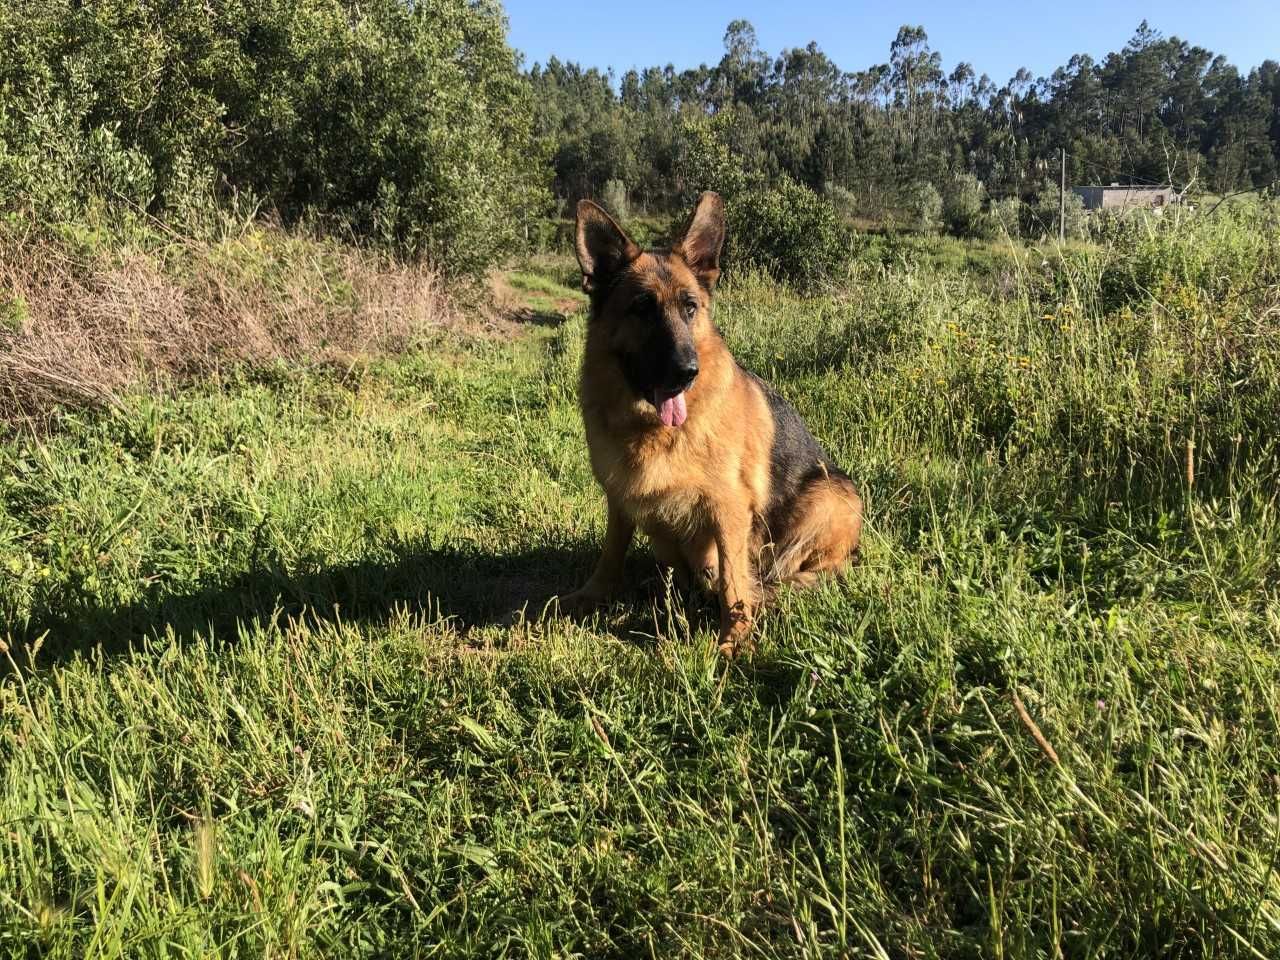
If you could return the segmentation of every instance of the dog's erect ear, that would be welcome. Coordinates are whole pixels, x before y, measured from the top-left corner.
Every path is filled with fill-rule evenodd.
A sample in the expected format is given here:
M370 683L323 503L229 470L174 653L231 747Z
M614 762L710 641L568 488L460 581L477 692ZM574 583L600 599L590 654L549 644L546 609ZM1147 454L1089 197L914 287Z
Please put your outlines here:
M577 207L575 247L582 274L583 289L590 293L603 288L615 274L640 255L641 250L600 206L588 200L580 200Z
M701 195L681 239L675 247L703 285L708 291L713 290L720 273L719 260L725 236L725 228L723 202L718 194L708 191Z

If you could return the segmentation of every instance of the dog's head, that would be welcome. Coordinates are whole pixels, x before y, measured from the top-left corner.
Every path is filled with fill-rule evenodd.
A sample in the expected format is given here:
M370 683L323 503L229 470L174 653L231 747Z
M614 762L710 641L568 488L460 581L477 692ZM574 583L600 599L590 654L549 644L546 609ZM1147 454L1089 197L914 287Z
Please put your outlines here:
M652 405L663 425L679 428L687 417L685 395L699 374L699 345L712 331L708 307L719 273L719 258L725 235L723 205L717 193L702 193L682 235L669 250L643 251L602 208L587 199L578 203L575 246L583 277L583 287L591 297L591 323L600 325L620 366L627 389Z

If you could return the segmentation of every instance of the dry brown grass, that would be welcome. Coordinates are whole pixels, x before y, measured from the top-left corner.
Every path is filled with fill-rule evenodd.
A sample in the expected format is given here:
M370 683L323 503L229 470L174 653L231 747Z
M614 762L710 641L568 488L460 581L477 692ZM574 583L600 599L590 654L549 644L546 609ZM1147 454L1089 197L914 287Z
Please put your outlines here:
M0 421L47 418L57 407L112 404L122 391L143 383L160 389L230 365L256 365L278 360L348 363L378 353L400 350L425 332L458 323L461 315L433 269L398 262L347 246L294 235L272 228L252 228L233 238L211 243L177 239L140 246L78 244L42 231L0 230Z

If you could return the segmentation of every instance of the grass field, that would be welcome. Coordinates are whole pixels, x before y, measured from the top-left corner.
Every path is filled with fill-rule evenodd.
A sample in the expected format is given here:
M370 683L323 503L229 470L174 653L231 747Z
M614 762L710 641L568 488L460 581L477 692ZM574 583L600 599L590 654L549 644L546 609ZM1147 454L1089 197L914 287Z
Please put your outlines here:
M1273 212L1146 228L1112 248L1007 252L990 271L905 260L858 264L842 288L806 299L753 276L729 279L716 316L742 362L778 384L868 496L866 558L847 580L779 599L762 622L754 661L725 664L712 652L716 615L705 599L672 596L643 550L633 556L635 594L588 623L543 612L589 573L604 523L573 400L585 318L568 259L542 258L507 275L528 319L514 338L439 332L403 355L341 367L289 364L200 380L173 392L130 392L117 410L68 414L52 433L12 432L0 449L0 949L10 957L654 956L783 957L1277 957L1280 949L1280 255Z

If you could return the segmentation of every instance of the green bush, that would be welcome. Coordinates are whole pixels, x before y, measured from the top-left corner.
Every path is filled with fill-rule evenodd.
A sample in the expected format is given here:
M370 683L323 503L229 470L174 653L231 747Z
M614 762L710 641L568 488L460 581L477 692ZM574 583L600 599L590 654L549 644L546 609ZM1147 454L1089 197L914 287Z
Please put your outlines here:
M73 219L94 203L106 197L128 209L143 210L151 201L155 187L153 168L146 155L139 148L127 146L117 134L118 124L90 127L85 123L86 99L82 91L69 90L62 96L53 96L43 82L37 81L22 100L12 97L8 88L0 89L0 210L25 209L45 221L55 222Z
M626 219L628 215L628 206L626 185L619 179L609 179L605 184L600 199L601 204L618 219Z
M29 205L51 220L66 219L98 201L133 204L184 227L211 197L256 201L288 222L307 219L432 260L454 273L479 271L522 238L526 224L546 212L544 149L533 138L530 93L506 39L501 9L489 0L375 0L357 5L339 0L245 0L213 5L121 0L105 5L13 0L0 8L0 103L0 205Z
M775 278L803 288L818 286L842 270L850 261L850 245L833 203L783 173L771 181L758 174L749 173L726 143L730 117L719 115L682 120L680 132L681 147L679 169L685 197L690 202L703 190L717 190L725 200L728 234L724 258L727 268L755 267Z
M1050 237L1057 237L1059 226L1060 185L1047 180L1040 185L1028 210L1030 222L1029 234ZM1081 197L1070 192L1065 198L1065 234L1067 238L1078 239L1086 236L1088 228L1088 217Z
M906 212L911 226L915 229L924 232L934 232L940 227L943 210L942 197L934 186L926 181L914 181L906 186L903 193L902 204Z
M956 173L948 183L943 203L942 215L949 231L956 236L964 238L981 238L989 236L993 230L991 220L983 211L987 191L977 177L970 173Z
M628 233L636 243L645 248L659 247L669 245L674 235L684 227L684 211L674 216L650 216L646 217L632 216L626 220L626 228Z
M839 273L850 262L850 244L832 205L806 187L783 175L773 186L752 188L731 199L726 207L730 238L728 263L749 264L803 289L819 286Z
M681 197L684 203L691 206L703 190L717 191L727 203L760 179L748 174L740 158L734 154L727 144L731 119L726 111L709 118L701 115L682 117L679 125L676 170L681 187Z
M838 214L844 217L851 217L857 215L860 210L860 203L855 193L851 190L836 183L826 182L823 186L822 194L831 204Z
M1022 221L1024 214L1024 205L1018 197L1007 197L1002 199L991 201L988 211L988 215L993 231L1000 235L1006 235L1012 238L1019 238L1022 234Z

